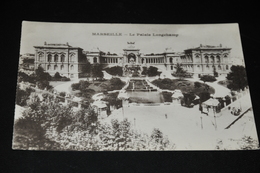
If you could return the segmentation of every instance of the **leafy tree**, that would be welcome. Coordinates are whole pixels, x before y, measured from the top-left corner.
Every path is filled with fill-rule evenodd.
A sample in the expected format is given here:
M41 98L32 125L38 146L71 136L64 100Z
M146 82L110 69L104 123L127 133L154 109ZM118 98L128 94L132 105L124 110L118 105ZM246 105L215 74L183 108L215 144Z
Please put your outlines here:
M196 97L194 93L193 92L189 92L187 93L183 93L184 98L183 96L183 102L185 106L190 107L191 105L191 104L195 98Z
M156 67L150 66L147 70L147 75L150 76L154 76L158 75L158 68Z
M82 66L82 73L91 73L92 67L92 65L88 62Z
M51 77L49 73L43 71L45 70L43 68L39 66L35 71L36 79L36 81L42 81L46 80L47 81L51 80L52 77Z
M204 75L202 77L201 75L200 81L201 79L204 83L207 82L212 82L216 81L216 78L214 76L208 75Z
M237 65L239 66L233 66L231 67L231 71L227 76L226 78L232 82L226 86L230 89L235 90L240 90L240 89L244 90L248 85L247 77L245 67L241 66Z
M56 72L54 75L54 78L59 79L63 77L58 73L60 72Z
M21 106L25 106L27 103L27 98L28 100L30 95L33 91L34 93L34 90L30 88L26 88L25 90L20 89L19 85L17 86L16 99L16 104L20 105Z
M115 76L115 75L122 76L123 72L122 67L117 66L113 66L115 67L107 68L105 69L107 73L108 73Z
M98 78L103 78L103 72L102 71L104 67L103 64L93 64L92 66L92 70L91 71L92 77L97 79Z
M213 73L214 77L218 77L218 71L217 73L216 68L217 67L213 66Z
M176 76L180 79L178 80L182 80L187 74L187 71L183 69L182 65L179 63L177 63L174 68L176 69L175 74L174 72L175 76Z

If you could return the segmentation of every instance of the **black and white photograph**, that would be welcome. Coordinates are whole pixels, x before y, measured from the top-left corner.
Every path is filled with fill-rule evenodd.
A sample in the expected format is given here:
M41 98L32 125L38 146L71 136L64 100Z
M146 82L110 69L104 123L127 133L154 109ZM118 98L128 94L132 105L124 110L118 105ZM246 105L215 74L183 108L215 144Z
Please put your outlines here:
M15 106L12 148L16 150L81 151L133 151L234 150L259 150L259 143L249 89L238 23L222 24L106 24L38 22L23 21L22 27Z

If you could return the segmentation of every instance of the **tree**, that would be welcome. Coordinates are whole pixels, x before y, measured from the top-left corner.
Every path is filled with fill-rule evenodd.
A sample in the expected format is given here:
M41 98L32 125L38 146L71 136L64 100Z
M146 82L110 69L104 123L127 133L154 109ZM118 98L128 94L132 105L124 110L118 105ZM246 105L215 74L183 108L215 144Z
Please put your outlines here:
M200 81L201 79L204 83L207 82L212 82L216 81L216 78L214 76L208 75L204 75L202 77L201 75Z
M235 90L240 90L240 89L244 90L248 85L247 77L245 67L241 66L237 65L239 66L232 66L231 68L231 72L229 73L228 74L226 78L232 82L226 86L230 89Z
M176 77L179 77L179 80L181 80L187 75L187 71L183 69L182 65L179 63L177 63L174 68L176 69L175 74Z
M91 71L92 77L97 79L98 78L103 78L103 71L102 73L103 68L103 64L93 64L92 66L92 70Z
M54 75L54 78L59 79L63 77L58 73L60 72L56 72Z
M105 69L107 73L108 73L115 76L118 75L118 76L122 76L123 72L122 67L117 66L113 66L115 67L107 68Z
M218 71L217 73L216 68L217 67L213 66L213 73L214 77L218 77Z
M92 65L88 62L82 66L82 73L91 73L92 67Z
M150 76L154 76L158 75L158 68L156 67L150 66L147 70L147 75Z

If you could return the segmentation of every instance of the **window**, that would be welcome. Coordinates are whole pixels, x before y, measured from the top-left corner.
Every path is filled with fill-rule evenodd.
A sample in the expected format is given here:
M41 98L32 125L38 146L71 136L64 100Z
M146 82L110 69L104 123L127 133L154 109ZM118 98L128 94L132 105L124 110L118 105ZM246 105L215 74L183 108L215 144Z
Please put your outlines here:
M72 64L70 67L70 70L74 70L74 66Z
M61 56L61 62L64 62L65 60L65 55L63 53Z
M221 66L219 64L218 66L218 70L221 70Z
M48 65L47 68L47 70L50 70L51 69L51 65Z
M211 63L214 63L214 56L209 57L211 58Z
M76 58L75 60L75 53L71 53L73 54L70 54L70 62L75 62Z
M217 63L220 63L220 57L219 56L215 57L217 58Z
M93 59L93 63L97 63L97 58L95 56Z
M61 64L60 69L63 70L64 68L63 64L62 66Z
M226 70L230 69L229 68L227 64L226 66Z
M208 57L209 56L205 56L205 63L208 63L209 62Z
M56 53L54 56L54 62L58 62L58 55Z
M39 59L37 59L41 62L44 62L44 55L41 51L38 56Z
M57 70L58 66L56 65L54 65L54 70Z
M52 55L50 54L48 54L47 58L48 56L48 62L51 62L52 60Z
M171 70L173 70L173 66L171 64Z
M171 64L173 61L172 56L169 60Z

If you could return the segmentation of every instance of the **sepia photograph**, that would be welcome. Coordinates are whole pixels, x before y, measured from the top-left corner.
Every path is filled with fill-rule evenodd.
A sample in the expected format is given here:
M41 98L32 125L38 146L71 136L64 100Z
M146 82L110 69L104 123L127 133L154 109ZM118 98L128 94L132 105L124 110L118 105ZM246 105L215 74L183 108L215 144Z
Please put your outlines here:
M22 26L15 106L12 148L18 150L81 151L147 151L232 150L259 150L259 144L244 59L238 23L224 24L104 24L37 22L23 21Z

